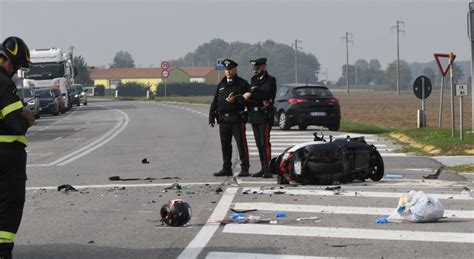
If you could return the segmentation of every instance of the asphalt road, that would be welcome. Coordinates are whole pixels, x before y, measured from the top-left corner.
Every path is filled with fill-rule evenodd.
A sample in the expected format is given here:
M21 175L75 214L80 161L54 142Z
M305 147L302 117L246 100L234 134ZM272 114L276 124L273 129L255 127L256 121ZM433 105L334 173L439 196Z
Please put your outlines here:
M422 180L422 175L431 174L440 164L430 158L398 153L396 144L374 135L366 135L367 142L375 144L382 153L386 169L386 177L379 182L362 182L343 185L339 192L325 191L323 186L279 187L274 179L240 178L237 185L232 177L222 178L213 177L212 173L220 169L222 161L217 127L212 130L207 124L207 105L167 104L147 102L90 102L89 106L83 106L58 117L43 117L29 132L27 197L22 224L18 233L14 253L16 258L268 258L357 257L417 257L472 258L474 251L474 203L469 192L461 194L464 187L473 188L473 179L458 174L442 173L439 180ZM446 210L444 219L437 223L415 224L404 223L374 224L374 220L396 209L399 195L410 190L420 190L439 197ZM182 198L191 204L193 216L189 225L177 228L162 226L159 221L159 210L167 200ZM312 139L312 134L316 127L304 131L295 130L283 132L276 129L272 131L273 153L277 154L289 145ZM229 219L231 208L259 210L248 214L277 222L273 224L215 224L217 220ZM250 127L247 127L251 159L251 173L259 170L258 157ZM77 188L77 192L58 192L57 185L69 184ZM177 181L184 189L163 191ZM130 181L110 181L109 176L119 176ZM341 132L323 132L327 135L346 136ZM276 218L275 212L285 212L286 217ZM296 220L303 217L316 217L312 220ZM142 158L147 158L150 164L141 164ZM220 186L225 192L215 192ZM235 164L235 174L240 170Z

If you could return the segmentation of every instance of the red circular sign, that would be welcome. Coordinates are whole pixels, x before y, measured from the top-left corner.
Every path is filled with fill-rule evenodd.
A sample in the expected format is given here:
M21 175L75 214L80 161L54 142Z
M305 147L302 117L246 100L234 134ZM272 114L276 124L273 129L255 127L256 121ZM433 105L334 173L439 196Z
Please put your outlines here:
M162 70L161 74L163 78L168 78L169 74L169 71L165 70Z
M163 61L161 64L161 68L165 70L169 68L169 63L167 61Z

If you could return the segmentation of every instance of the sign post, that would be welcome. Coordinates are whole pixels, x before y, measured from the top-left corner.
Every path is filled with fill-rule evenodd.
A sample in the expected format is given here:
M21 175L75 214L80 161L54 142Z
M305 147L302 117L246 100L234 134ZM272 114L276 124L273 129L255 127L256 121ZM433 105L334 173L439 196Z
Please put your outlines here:
M464 129L463 120L464 120L463 113L463 98L464 96L468 96L468 88L467 84L459 84L461 85L456 85L456 96L459 96L460 98L460 139L461 141L464 140L464 132L463 127Z
M414 92L415 96L422 100L422 109L417 111L417 127L420 128L426 127L425 99L429 97L432 91L432 87L431 82L428 77L424 76L420 76L415 79L415 81L413 87Z
M438 120L438 127L441 128L442 126L442 117L444 98L444 86L445 78L452 64L448 64L446 68L443 68L443 67L440 61L440 58L448 58L449 60L450 55L448 54L440 54L436 53L438 54L434 54L435 59L437 63L440 73L442 77L440 92L440 104Z
M455 135L455 123L454 104L454 72L453 63L456 56L451 52L449 55L449 68L450 72L451 90L451 126L452 136L454 139Z
M225 60L221 58L216 60L216 65L215 67L218 73L217 76L217 84L219 84L221 77L220 72L224 70L223 60Z
M471 48L471 86L472 104L471 107L472 107L471 118L472 125L471 126L471 133L474 133L474 94L473 95L472 93L474 93L474 61L474 2L471 1L469 4L469 10L468 15L469 19L468 24L468 31Z
M166 99L167 95L167 79L169 76L169 72L168 70L170 66L169 63L170 62L164 61L162 63L161 61L161 66L162 70L161 74L163 79L164 79L164 96Z

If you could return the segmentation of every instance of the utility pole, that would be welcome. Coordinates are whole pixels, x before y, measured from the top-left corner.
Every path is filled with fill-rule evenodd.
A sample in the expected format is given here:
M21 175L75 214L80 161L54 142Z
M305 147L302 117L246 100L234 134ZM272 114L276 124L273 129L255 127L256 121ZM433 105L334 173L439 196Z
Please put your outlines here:
M345 40L346 46L346 86L347 94L351 93L350 92L349 87L349 43L354 43L353 39L352 41L353 36L351 33L347 32L346 33L344 37L342 37L342 40Z
M295 51L295 83L298 83L298 63L297 54L298 50L301 50L302 48L298 46L298 43L301 43L301 41L297 39L296 39L294 44L291 45L294 47Z
M397 90L397 94L400 95L400 71L399 66L400 68L399 47L399 33L402 32L405 34L407 32L399 28L404 26L405 25L403 21L397 20L395 26L392 26L392 32L394 28L395 30L396 28L397 38L397 64L396 68Z

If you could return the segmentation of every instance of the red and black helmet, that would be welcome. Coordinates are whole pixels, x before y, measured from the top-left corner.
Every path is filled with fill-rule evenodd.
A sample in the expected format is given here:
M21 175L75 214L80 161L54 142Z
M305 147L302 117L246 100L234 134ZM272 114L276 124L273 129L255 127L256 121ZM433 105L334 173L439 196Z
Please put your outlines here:
M0 51L0 55L4 56L13 64L14 72L21 68L29 68L30 64L30 52L28 47L22 39L18 37L12 36L4 40L1 46Z
M170 226L182 226L189 222L192 214L190 205L185 201L178 199L168 201L168 203L163 205L160 211L161 221Z

